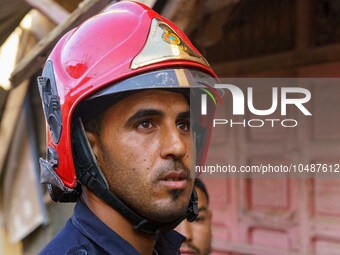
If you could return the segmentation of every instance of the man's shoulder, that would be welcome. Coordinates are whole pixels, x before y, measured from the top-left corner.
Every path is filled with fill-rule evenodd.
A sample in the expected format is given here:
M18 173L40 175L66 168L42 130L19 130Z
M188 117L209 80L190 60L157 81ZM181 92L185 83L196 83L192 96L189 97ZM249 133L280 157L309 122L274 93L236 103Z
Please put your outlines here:
M75 228L71 222L71 220L69 220L62 229L44 248L38 255L91 255L98 254L100 248L93 243L84 235ZM99 254L105 254L104 252Z

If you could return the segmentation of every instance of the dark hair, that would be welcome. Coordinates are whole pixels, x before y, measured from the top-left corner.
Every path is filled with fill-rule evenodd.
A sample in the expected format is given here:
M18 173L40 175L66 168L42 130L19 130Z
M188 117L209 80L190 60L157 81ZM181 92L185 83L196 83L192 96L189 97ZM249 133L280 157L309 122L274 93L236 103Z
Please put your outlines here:
M93 133L99 135L102 129L103 115L104 112L113 105L124 98L136 92L132 92L116 93L116 94L104 96L89 100L85 100L78 105L75 114L76 118L79 116L82 120L85 130Z
M102 114L98 114L98 115L88 121L84 123L84 128L85 130L93 133L97 135L99 135L102 129Z
M207 199L208 205L209 203L209 195L205 185L199 178L196 178L194 184L194 186L200 189L205 195Z

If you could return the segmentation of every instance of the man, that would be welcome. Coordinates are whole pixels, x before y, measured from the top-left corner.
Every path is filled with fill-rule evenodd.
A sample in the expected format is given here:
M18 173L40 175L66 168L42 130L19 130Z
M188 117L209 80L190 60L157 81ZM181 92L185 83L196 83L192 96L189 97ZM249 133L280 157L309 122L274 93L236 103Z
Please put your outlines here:
M193 254L208 255L211 250L211 221L212 213L209 207L209 196L206 188L204 183L200 179L196 179L194 185L196 191L198 196L198 209L199 213L197 219L193 222L189 222L185 220L175 229L187 238L182 245L180 249L182 255L187 254Z
M205 140L209 138L209 132L204 132L204 123L197 122L194 129L190 127L189 86L210 84L215 76L206 61L177 27L144 5L131 2L120 2L113 5L104 12L88 20L62 37L52 51L45 65L42 76L37 78L48 128L47 138L47 159L40 159L42 183L47 183L52 200L62 202L77 202L73 216L61 231L43 250L40 254L177 254L184 237L172 230L184 219L193 220L197 217L197 198L193 188L191 161L202 162L206 153ZM193 138L199 141L192 156L190 144Z

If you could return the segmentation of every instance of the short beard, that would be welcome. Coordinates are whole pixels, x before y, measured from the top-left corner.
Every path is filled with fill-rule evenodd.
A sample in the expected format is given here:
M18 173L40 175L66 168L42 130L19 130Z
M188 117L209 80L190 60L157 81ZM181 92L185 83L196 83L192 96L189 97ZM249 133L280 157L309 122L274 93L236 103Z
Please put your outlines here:
M171 210L165 206L157 206L157 208L153 205L147 200L142 200L138 198L143 195L140 190L136 189L132 186L128 196L126 191L124 188L120 188L128 181L126 180L117 180L117 176L115 179L115 173L119 172L124 170L123 164L114 159L110 153L108 147L107 149L105 145L101 140L100 145L103 160L107 169L104 170L105 176L109 184L110 191L126 205L136 213L141 216L153 221L162 222L170 222L183 217L186 213L189 204L190 196L186 203L176 207ZM156 169L154 182L157 183L157 176L163 173L169 169L177 169L184 168L187 173L190 169L186 169L180 161L175 160L169 161L168 165L167 165L159 169ZM182 190L175 190L170 192L173 200L177 200L180 196L182 194ZM192 179L189 174L188 178L192 183ZM149 185L153 185L152 181Z

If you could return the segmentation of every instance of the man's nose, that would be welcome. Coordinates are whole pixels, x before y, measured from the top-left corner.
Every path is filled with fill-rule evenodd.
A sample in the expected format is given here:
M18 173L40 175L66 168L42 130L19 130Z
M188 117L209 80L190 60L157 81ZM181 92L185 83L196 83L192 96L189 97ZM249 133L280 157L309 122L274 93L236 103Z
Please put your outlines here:
M192 242L192 231L190 223L186 220L183 220L179 226L178 224L178 226L175 230L179 232L181 234L186 237L186 242Z
M189 137L186 137L186 135L180 133L180 131L175 124L163 130L162 135L162 145L161 156L164 158L173 158L178 159L182 158L188 153L190 153L186 150L190 149L188 145L189 145L190 141L189 142Z

